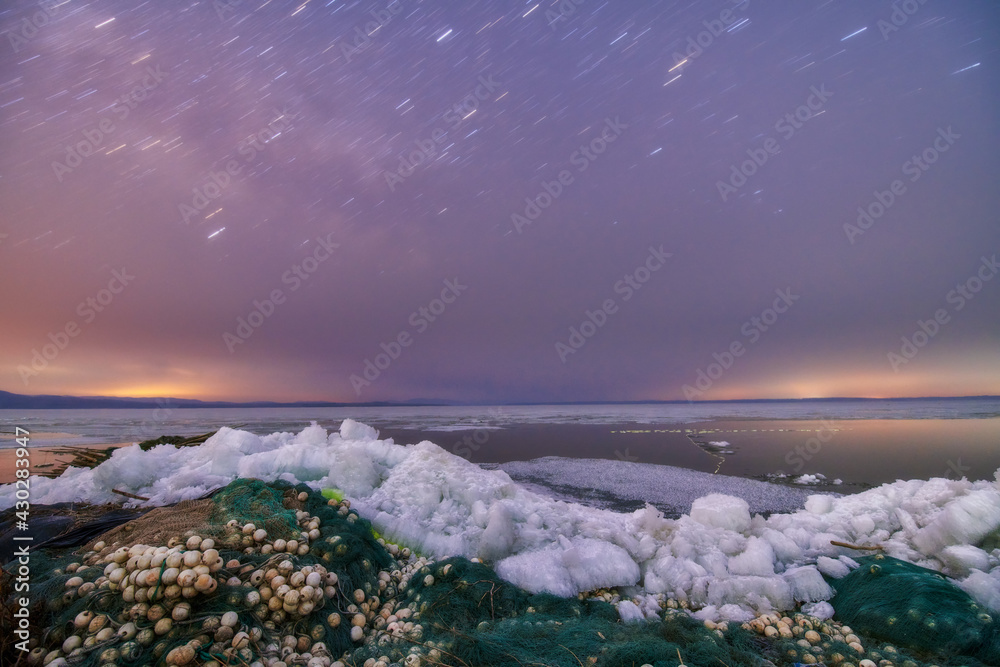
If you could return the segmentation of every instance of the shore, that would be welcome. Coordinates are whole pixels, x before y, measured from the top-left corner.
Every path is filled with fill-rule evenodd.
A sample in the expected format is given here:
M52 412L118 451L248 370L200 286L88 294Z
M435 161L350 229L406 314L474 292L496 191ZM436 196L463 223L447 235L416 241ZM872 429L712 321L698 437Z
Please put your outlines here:
M71 461L75 456L71 453L57 452L44 447L30 447L29 452L29 469L32 474L39 474L51 469L59 464ZM0 484L12 484L16 479L15 473L17 469L17 450L13 448L0 449ZM73 446L88 449L106 449L110 447L116 448L133 444L132 442L121 442L119 443L77 445Z

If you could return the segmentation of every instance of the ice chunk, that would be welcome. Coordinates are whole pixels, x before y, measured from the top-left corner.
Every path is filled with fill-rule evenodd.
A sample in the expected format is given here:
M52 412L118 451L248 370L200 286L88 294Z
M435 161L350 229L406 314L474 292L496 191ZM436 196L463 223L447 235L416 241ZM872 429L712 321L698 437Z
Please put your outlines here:
M478 551L480 558L491 562L510 554L515 541L516 534L511 511L507 507L503 500L490 507L488 523L480 538Z
M895 510L895 514L900 524L902 530L909 536L915 535L919 530L915 521L911 514L898 506Z
M979 603L995 612L1000 613L1000 576L991 576L979 570L975 570L966 578L958 583L959 587L966 591L969 595ZM994 573L1000 572L995 570Z
M645 617L642 611L636 604L629 600L624 600L618 604L618 611L623 622L627 623L632 622L639 622L645 620Z
M749 621L754 619L756 615L751 611L737 604L726 604L721 606L718 610L719 616L723 621L740 623Z
M351 419L345 419L342 423L340 429L340 435L344 440L351 441L365 441L378 439L378 431L370 426Z
M697 499L692 504L690 515L692 519L706 526L723 528L738 532L745 532L749 529L751 520L748 503L743 499L721 494L711 494Z
M660 616L661 611L660 607L660 603L656 596L651 594L639 594L636 599L636 603L647 619L658 621L662 620Z
M818 485L827 479L824 475L818 473L816 474L804 474L794 479L793 483L804 485Z
M950 575L957 578L967 576L973 569L985 571L989 571L989 555L981 549L970 545L953 545L943 549L938 557L945 566Z
M802 550L796 542L785 534L771 528L766 528L763 532L762 536L771 546L777 559L786 564L794 563L800 560L803 555Z
M833 597L833 591L823 578L816 566L803 566L787 570L783 575L791 588L792 595L796 601L807 602L814 602L827 600Z
M834 497L827 495L812 495L807 498L805 505L806 510L814 514L824 514L828 513L832 510Z
M560 536L559 542L546 549L511 556L498 562L495 568L499 576L520 586L533 593L546 592L566 597L585 591L606 587L635 585L639 580L639 567L624 549L601 540L584 538L568 539Z
M970 492L947 503L944 508L930 523L919 530L913 538L913 543L924 555L935 555L947 546L964 544L976 545L988 534L1000 528L1000 491L993 489L982 489Z
M825 532L819 532L810 536L809 545L809 552L814 557L821 555L835 556L844 548L833 545L833 542L842 541L842 536L835 533Z
M626 551L620 547L601 540L582 538L571 540L562 537L560 541L565 550L562 555L562 561L579 591L593 590L606 587L634 585L639 581L640 574L638 566Z
M716 606L712 605L708 605L693 613L692 616L698 620L707 621L712 621L714 622L719 620L719 612Z
M697 580L707 578L707 571L703 566L692 560L667 554L658 555L646 565L644 583L646 590L653 593L666 593L677 599L686 599L688 591L692 590Z
M838 556L838 561L842 563L846 566L851 570L857 569L860 565L853 559L844 555Z
M750 537L745 550L740 554L729 559L728 568L729 572L735 575L769 576L774 574L775 553L771 546L766 540L755 537Z
M844 563L839 560L824 556L820 556L817 560L817 568L822 574L834 579L840 579L845 577L850 573L851 569Z
M829 602L822 601L820 602L810 603L802 606L802 612L810 616L823 620L831 619L835 615L835 611L833 607Z
M868 515L859 515L857 516L851 517L851 525L855 539L870 535L875 529L875 523L872 517Z
M759 612L792 609L794 602L791 587L781 575L767 577L747 576L738 576L722 579L713 579L708 582L707 603L718 606L728 604L748 605Z

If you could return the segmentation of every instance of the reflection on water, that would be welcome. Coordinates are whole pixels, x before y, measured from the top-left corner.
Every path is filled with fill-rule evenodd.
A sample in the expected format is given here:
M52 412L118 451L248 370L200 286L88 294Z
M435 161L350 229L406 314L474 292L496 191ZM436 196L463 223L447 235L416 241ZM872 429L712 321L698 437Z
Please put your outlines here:
M959 420L949 419L892 420L716 421L693 428L614 429L611 434L619 448L626 446L639 460L681 466L733 475L791 480L807 476L824 476L831 482L838 478L850 483L876 484L899 479L926 479L932 477L991 479L1000 467L1000 418ZM698 457L686 455L692 442L697 447Z
M672 425L699 424L719 420L842 420L985 419L1000 416L1000 398L950 399L799 401L765 401L761 402L527 406L415 406L304 408L178 408L168 399L160 399L153 409L78 410L0 410L0 433L12 433L16 425L31 431L64 432L84 438L57 444L81 444L147 440L163 434L194 435L223 426L241 424L258 435L279 431L298 431L314 420L329 429L336 429L344 419L351 418L378 427L438 432L507 428L525 424L634 425ZM13 447L13 440L0 436L0 447Z

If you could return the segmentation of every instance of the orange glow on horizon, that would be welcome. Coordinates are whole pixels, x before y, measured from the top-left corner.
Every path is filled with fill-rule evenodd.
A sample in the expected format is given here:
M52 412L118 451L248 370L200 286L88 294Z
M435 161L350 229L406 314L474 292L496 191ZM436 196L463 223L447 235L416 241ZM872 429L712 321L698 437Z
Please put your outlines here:
M190 385L183 385L163 383L155 384L117 385L107 388L96 388L85 395L95 395L111 397L120 397L149 398L166 397L190 399L200 399L203 394Z
M791 399L860 398L877 399L955 396L1000 395L1000 385L994 378L950 378L948 382L929 374L918 378L850 374L843 377L811 378L807 381L782 378L771 382L761 381L728 386L717 390L713 387L702 396L701 400Z
M183 399L230 402L300 402L307 401L345 403L376 401L404 401L411 397L401 384L384 383L378 387L382 393L358 397L342 388L335 377L312 377L308 365L276 362L271 366L231 360L186 359L169 365L138 362L120 362L107 358L97 358L82 366L51 365L26 385L12 368L0 376L0 388L19 394ZM876 399L930 397L1000 395L1000 353L978 352L959 355L923 356L896 374L880 358L866 365L858 361L851 365L808 359L789 369L763 360L728 370L692 401L864 398ZM646 387L608 384L603 395L581 396L554 394L531 402L644 400L685 401L684 385L695 386L696 373L689 373L683 383L674 381ZM466 398L458 391L441 384L435 392L418 391L418 397L448 401ZM518 395L483 400L483 404L522 400Z
M791 399L863 398L874 399L1000 395L1000 359L983 356L974 361L961 364L927 363L919 370L905 369L898 373L869 369L858 371L843 368L831 369L801 369L753 373L733 369L732 376L724 375L713 381L712 385L692 399L696 401ZM683 387L672 386L649 392L658 400L686 400ZM699 390L693 376L685 386Z

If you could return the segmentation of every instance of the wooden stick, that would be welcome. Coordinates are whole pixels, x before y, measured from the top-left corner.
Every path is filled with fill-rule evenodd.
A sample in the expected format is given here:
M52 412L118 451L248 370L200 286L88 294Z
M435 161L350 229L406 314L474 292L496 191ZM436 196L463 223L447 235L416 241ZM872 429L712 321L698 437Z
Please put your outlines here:
M147 501L150 499L148 498L126 492L116 489L112 489L112 492L129 498L138 500Z
M884 547L880 545L870 546L866 546L854 545L849 543L831 540L831 545L838 546L848 548L856 550L880 550L878 551L884 550Z

